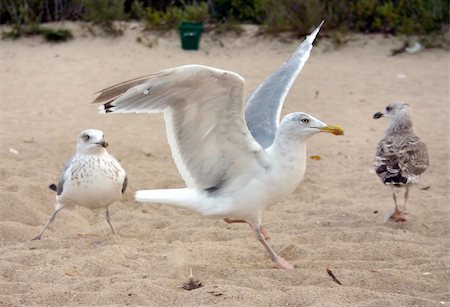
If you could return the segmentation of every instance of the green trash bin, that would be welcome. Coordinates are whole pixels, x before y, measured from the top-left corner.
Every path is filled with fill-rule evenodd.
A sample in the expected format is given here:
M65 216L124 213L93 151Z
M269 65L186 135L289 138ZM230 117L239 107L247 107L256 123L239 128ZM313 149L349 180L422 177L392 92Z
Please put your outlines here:
M201 23L187 22L182 22L179 27L180 38L181 40L182 49L187 50L198 50L199 46L200 38L203 31L203 24Z

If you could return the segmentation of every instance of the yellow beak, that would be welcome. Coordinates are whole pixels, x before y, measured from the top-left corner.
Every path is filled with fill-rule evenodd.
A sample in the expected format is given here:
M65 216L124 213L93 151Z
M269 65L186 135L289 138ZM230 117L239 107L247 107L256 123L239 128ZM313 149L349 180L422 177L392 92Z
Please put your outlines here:
M334 125L330 125L322 128L318 128L323 132L326 132L331 133L335 135L342 135L344 134L344 130L340 126Z

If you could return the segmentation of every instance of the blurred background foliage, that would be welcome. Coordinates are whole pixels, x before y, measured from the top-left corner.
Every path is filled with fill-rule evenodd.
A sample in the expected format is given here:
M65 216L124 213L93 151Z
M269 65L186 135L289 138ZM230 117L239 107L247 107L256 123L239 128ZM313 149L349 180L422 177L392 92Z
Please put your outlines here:
M265 33L275 34L288 31L299 36L305 35L322 20L326 20L327 30L335 30L343 32L383 33L413 35L425 35L439 33L448 33L449 17L449 0L356 0L352 1L334 0L94 0L1 0L0 5L0 23L11 25L11 31L6 35L15 38L25 35L49 35L47 30L42 30L42 23L57 21L88 21L100 26L107 34L120 35L122 30L116 21L133 20L142 20L148 29L165 30L175 29L181 21L191 21L212 24L218 30L233 30L239 33L239 25L243 23L259 24ZM57 39L64 40L64 34L70 39L70 33L60 33Z

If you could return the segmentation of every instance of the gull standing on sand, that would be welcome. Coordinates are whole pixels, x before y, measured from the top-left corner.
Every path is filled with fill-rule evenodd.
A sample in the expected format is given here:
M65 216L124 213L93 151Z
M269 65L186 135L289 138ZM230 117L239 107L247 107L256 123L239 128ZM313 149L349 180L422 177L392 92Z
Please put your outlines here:
M110 227L113 234L116 234L111 223L108 207L115 201L119 199L126 189L127 183L127 178L126 173L116 159L106 151L108 144L104 138L103 132L99 130L91 129L81 132L76 148L76 154L67 161L60 175L59 181L57 186L53 184L49 187L57 192L54 210L49 219L39 234L32 240L40 240L45 230L54 219L57 213L65 207L69 207L77 205L92 209L106 208L106 219Z
M391 187L395 206L394 210L387 215L386 220L392 219L396 222L402 222L406 221L405 213L398 209L396 191L397 188L405 188L404 201L404 210L406 210L406 204L408 199L410 186L418 182L422 173L427 169L429 162L427 148L420 138L415 135L410 114L409 104L399 102L388 105L384 112L378 112L374 114L373 118L378 119L384 116L391 120L383 138L379 143L377 147L375 161L374 165L375 171L384 184Z
M306 163L306 140L320 132L329 132L337 135L343 133L342 129L327 125L310 115L298 112L289 114L278 124L282 105L289 89L309 56L313 41L319 30L320 26L304 41L291 58L257 88L250 97L244 116L244 79L236 73L198 65L188 65L162 71L149 76L122 83L103 90L95 102L101 102L100 113L151 113L164 112L168 138L174 160L188 188L138 191L135 196L137 201L167 204L194 210L205 216L224 219L228 223L246 222L250 225L274 262L281 268L294 269L292 265L275 253L267 241L268 235L261 222L262 211L269 206L280 201L297 187L304 175Z

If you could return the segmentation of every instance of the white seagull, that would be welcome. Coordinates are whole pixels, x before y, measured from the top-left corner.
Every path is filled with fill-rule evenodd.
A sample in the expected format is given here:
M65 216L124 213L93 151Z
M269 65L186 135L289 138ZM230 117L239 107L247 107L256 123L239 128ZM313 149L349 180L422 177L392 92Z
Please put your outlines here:
M398 209L396 191L397 188L405 188L404 201L404 210L406 210L406 206L409 195L410 186L418 182L422 173L428 168L429 162L427 148L420 138L415 135L410 114L409 104L398 102L387 106L384 112L378 112L373 115L374 119L378 119L384 116L388 118L390 122L384 136L377 146L376 155L374 165L375 171L384 184L391 187L395 206L394 210L388 214L386 220L392 219L396 222L402 222L406 221L405 213Z
M244 117L244 79L236 73L198 65L188 65L162 71L149 76L125 82L105 89L94 102L101 102L100 113L164 113L168 138L174 160L187 188L136 191L136 201L166 204L194 210L205 216L224 219L229 223L247 222L253 229L259 241L264 245L272 260L281 268L294 269L292 265L274 252L267 241L268 235L261 222L262 211L269 206L280 201L297 187L304 175L306 162L306 140L320 132L343 134L342 128L328 126L311 115L303 113L292 113L284 117L278 126L282 105L289 89L309 56L313 41L319 30L320 26L304 41L291 58L270 77L262 83L249 99Z
M108 144L105 140L102 130L89 129L82 132L79 137L76 148L76 154L67 161L60 175L59 181L57 185L53 184L49 187L57 192L54 210L49 219L39 234L31 240L40 240L44 232L49 225L55 218L56 214L65 207L69 207L77 205L92 209L106 208L106 218L113 234L116 234L111 223L108 207L115 201L119 199L126 189L127 183L127 178L126 173L116 159L106 151Z

